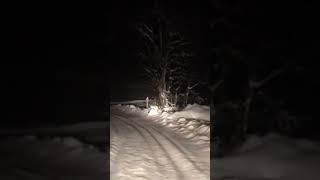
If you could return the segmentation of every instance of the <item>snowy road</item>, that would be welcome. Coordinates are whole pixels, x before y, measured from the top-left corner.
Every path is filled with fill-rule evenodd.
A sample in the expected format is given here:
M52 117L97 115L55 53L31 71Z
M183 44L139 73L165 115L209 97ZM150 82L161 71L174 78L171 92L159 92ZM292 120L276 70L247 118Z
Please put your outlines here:
M200 180L208 180L210 177L210 171L209 144L207 144L205 148L203 144L196 144L185 138L180 134L165 126L161 126L157 121L162 117L156 117L144 116L136 114L128 114L115 110L111 110L110 135L110 143L111 147L110 154L110 174L112 180L158 180L162 179L183 180L195 179Z

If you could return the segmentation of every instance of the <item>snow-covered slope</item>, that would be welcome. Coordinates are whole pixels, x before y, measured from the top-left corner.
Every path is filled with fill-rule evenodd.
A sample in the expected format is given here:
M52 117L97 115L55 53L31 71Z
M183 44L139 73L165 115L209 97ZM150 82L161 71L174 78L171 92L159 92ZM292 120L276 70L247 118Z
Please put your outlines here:
M264 137L251 136L233 155L217 159L213 159L213 177L218 180L223 179L246 180L246 179L257 180L263 179L267 180L315 180L320 179L320 144L318 143L303 139L298 140L274 134L270 134Z
M210 108L209 106L205 106L196 104L191 105L189 104L181 111L179 111L175 113L170 116L172 118L176 118L183 117L187 119L195 119L207 121L210 121Z
M35 129L23 130L12 130L8 131L0 130L2 137L0 140L0 179L5 180L86 180L90 179L94 180L107 179L108 175L108 170L107 166L108 162L106 151L108 143L106 132L107 124L104 122L92 122L90 123L84 123L54 128ZM105 148L99 148L103 146Z
M159 110L156 106L152 106L149 109L139 108L134 105L123 105L119 104L117 105L111 106L111 110L120 112L130 116L136 116L138 115L150 120L162 126L166 129L170 129L176 133L198 144L205 143L210 143L210 108L207 106L198 105L198 104L189 105L181 111L173 112L163 112Z

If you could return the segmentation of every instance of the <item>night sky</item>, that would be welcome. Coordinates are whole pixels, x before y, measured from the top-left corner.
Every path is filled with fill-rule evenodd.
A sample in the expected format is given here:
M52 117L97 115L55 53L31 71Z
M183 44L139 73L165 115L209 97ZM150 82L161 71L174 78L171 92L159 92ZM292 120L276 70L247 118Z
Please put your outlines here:
M317 67L315 63L318 57L317 50L319 38L317 19L317 9L313 4L307 3L299 3L283 1L275 3L271 2L243 1L239 2L229 1L212 1L191 2L183 1L159 1L159 7L170 19L176 28L181 32L190 40L197 55L196 63L199 67L195 71L201 72L206 72L206 68L215 61L215 56L212 49L222 46L231 42L238 48L244 52L246 57L262 75L267 73L273 69L281 66L281 59L283 58L290 64L291 72L283 76L272 82L275 96L284 96L291 106L298 110L310 113L314 112L315 108L310 100L317 96L316 90L317 84ZM137 52L141 45L138 39L140 35L136 32L134 24L142 18L149 15L155 1L144 1L123 3L123 1L117 1L112 7L109 24L110 28L109 44L114 64L111 70L113 77L111 79L112 89L117 92L127 86L126 82L131 82L137 78L139 69ZM223 17L228 20L224 23L214 24L215 20ZM295 67L302 67L304 70L299 73L295 72ZM308 104L307 108L301 106L301 104ZM204 73L203 77L208 76Z
M284 107L294 115L305 118L299 133L311 134L317 130L319 126L317 108L319 86L317 61L318 56L319 29L317 18L318 11L316 6L312 3L284 1L280 2L260 1L218 1L212 0L195 2L183 1L158 1L161 11L169 18L176 29L181 32L190 40L197 55L194 68L195 72L204 72L198 77L206 79L209 66L217 61L213 49L222 47L230 43L242 51L245 58L252 66L251 68L259 74L261 78L273 70L283 66L283 59L289 64L289 68L285 73L269 83L263 90L270 96L276 99L280 99L285 101ZM114 64L111 70L112 76L110 84L111 98L115 100L125 95L130 99L137 97L135 93L143 88L136 88L131 84L141 81L137 78L141 69L138 64L137 50L143 45L138 40L139 35L135 29L135 23L149 15L155 1L128 2L118 1L113 6L109 23L110 29L109 44ZM221 18L225 19L224 23L214 23ZM217 77L208 77L212 79ZM146 94L150 92L145 90Z
M105 42L107 30L105 24L105 11L97 5L86 2L82 4L74 2L39 4L28 3L16 5L8 4L2 28L2 42L5 48L2 54L1 76L3 89L2 98L2 103L5 107L4 112L1 119L5 121L8 126L41 126L48 123L53 124L80 121L90 121L103 120L107 105L108 97L108 67Z
M2 56L1 74L3 91L2 96L2 103L5 107L2 119L6 119L6 124L16 126L34 125L40 122L56 123L102 119L109 97L109 90L113 92L125 91L110 97L116 99L126 93L125 89L130 81L130 87L136 85L137 89L142 88L138 84L144 84L139 76L141 68L137 54L141 44L138 34L135 29L135 24L148 15L154 5L153 1L112 1L104 4L95 4L90 1L86 2L42 3L6 4L3 19L1 31L2 42L4 46ZM239 4L228 0L221 3L217 1L168 1L159 1L159 7L171 20L175 28L185 34L186 38L192 42L196 55L195 71L200 72L199 79L209 79L209 65L213 62L215 57L212 49L225 43L233 41L252 58L262 59L262 63L278 61L280 56L284 56L294 64L303 66L306 70L302 75L296 75L285 78L287 84L277 83L284 87L279 88L280 95L287 94L293 103L300 108L302 104L308 104L308 112L315 112L317 107L311 105L317 97L317 82L318 68L315 63L318 57L319 30L316 16L317 10L313 4L288 2L278 3L250 1L243 1ZM226 17L233 28L228 28L224 25L213 26L213 22L220 17ZM148 86L144 91L149 92Z
M144 92L137 92L138 98L146 97L149 94L154 95L145 80L140 77L143 71L138 54L143 46L143 41L141 41L141 37L136 28L137 23L141 23L145 18L149 16L153 9L154 5L154 1L143 1L135 2L131 1L125 4L119 1L113 4L109 23L110 29L110 46L113 62L111 72L113 78L110 79L112 85L110 89L111 91L111 99L117 100L119 99L123 99L123 96L133 99L126 91L122 92L127 86L132 87L132 91L146 91ZM207 36L209 32L208 20L210 11L209 2L188 4L187 2L182 3L177 1L178 2L161 1L159 3L159 7L170 19L172 26L184 35L187 40L192 43L192 49L196 55L195 60L193 63L194 70L198 76L199 79L206 81L210 78L210 70L208 65L210 65L210 51L209 40ZM126 84L132 82L136 84Z

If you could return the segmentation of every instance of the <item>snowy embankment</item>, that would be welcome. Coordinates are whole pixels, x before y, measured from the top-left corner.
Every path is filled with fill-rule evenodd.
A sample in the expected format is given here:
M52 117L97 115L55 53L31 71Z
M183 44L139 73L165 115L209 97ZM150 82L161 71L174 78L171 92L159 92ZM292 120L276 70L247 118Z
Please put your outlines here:
M231 155L221 158L213 159L213 177L218 180L232 179L235 180L307 180L315 180L320 179L320 143L302 139L294 139L274 134L270 134L263 137L252 136L238 149Z
M159 123L176 131L184 136L184 137L189 139L197 143L200 143L205 142L210 143L210 108L207 106L203 106L196 104L192 104L194 105L189 105L181 111L179 111L172 113L162 113L161 116L165 118L159 119Z
M142 116L148 116L147 118L151 119L161 125L165 127L169 128L182 135L186 138L198 143L206 142L209 143L210 139L210 107L196 104L191 105L187 105L183 110L175 112L161 112L156 106L152 106L148 109L143 108L139 108L134 105L123 105L119 104L111 107L112 109L116 109L128 114L138 114ZM130 102L134 103L135 101Z
M210 145L209 138L210 131L207 118L206 123L202 120L197 119L189 114L183 116L173 113L161 113L154 106L150 109L140 109L133 105L117 105L111 107L110 138L111 149L110 153L111 173L110 171L111 179L123 180L149 179L158 180L162 179L187 180L189 179L210 180ZM194 142L200 142L199 144Z
M0 141L0 164L1 168L0 175L0 180L15 180L19 179L30 180L66 180L105 179L108 177L108 170L107 165L108 161L106 152L99 148L108 144L106 133L106 122L96 122L94 123L84 123L61 127L51 128L41 128L25 130L13 130L7 131L1 130L2 137Z

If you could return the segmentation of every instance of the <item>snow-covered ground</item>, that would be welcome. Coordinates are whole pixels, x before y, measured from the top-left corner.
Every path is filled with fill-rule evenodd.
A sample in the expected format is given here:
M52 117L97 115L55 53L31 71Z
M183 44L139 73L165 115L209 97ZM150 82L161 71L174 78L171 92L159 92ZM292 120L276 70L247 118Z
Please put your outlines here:
M123 106L118 105L111 107L110 136L110 142L111 146L110 153L110 173L111 179L124 180L131 180L148 179L156 180L160 179L177 180L187 180L191 179L206 180L210 180L210 129L207 117L206 121L203 114L200 119L196 119L200 114L199 109L194 111L199 114L187 113L178 114L172 113L161 113L154 107L151 109L139 109L132 105ZM209 114L209 107L201 113ZM195 117L190 115L196 115Z
M106 122L92 122L88 123L84 123L67 126L52 128L45 128L22 130L0 130L2 137L0 140L0 179L3 180L76 180L86 180L90 179L94 180L107 179L109 171L107 164L108 164L107 148L108 140L106 133L107 126Z
M205 176L203 178L201 171L194 170L178 151L174 151L175 147L170 145L166 140L174 139L174 142L181 145L185 150L200 156L194 156L194 162L200 162L202 168L207 171L209 156L207 153L209 149L210 133L209 122L210 124L209 111L209 107L193 104L195 105L188 105L184 110L173 113L167 113L159 112L156 107L152 107L151 110L141 110L133 106L113 106L118 111L121 109L119 118L114 119L123 124L133 125L131 130L129 126L128 129L123 133L127 133L129 140L135 139L146 139L149 143L143 143L137 140L131 145L131 142L123 141L124 145L129 144L128 148L124 150L120 145L120 152L129 152L134 146L138 146L142 147L133 154L138 154L151 148L150 153L145 153L146 156L136 157L136 166L130 169L131 160L127 161L125 165L119 167L127 169L126 173L132 173L131 178L136 174L137 179L144 177L146 179L162 179L193 179L210 178ZM320 179L320 142L317 142L305 139L295 139L275 134L269 134L263 137L260 137L252 135L248 137L247 141L235 150L231 155L220 158L215 158L211 159L211 178L218 180L316 180ZM171 164L177 164L176 169L171 171L172 177L169 172L170 166L170 162L165 166L156 167L152 153L161 154L170 154ZM124 177L119 172L118 165L114 165L115 169L111 169L111 173L114 173L115 177ZM159 139L159 145L164 144L165 149L159 150L153 141ZM142 134L133 136L137 129ZM153 178L149 178L151 175L149 171L153 172ZM168 138L160 138L165 135ZM181 174L174 170L180 170ZM149 160L145 163L144 158ZM117 126L115 123L110 126ZM140 167L138 170L133 169ZM131 113L131 117L127 115ZM186 165L181 167L178 165ZM124 116L129 118L122 118ZM162 159L157 161L163 161Z
M228 179L237 180L316 180L320 179L320 143L315 142L304 139L293 139L275 134L270 134L263 137L251 136L248 139L240 148L236 150L234 154L225 157L212 160L213 167L213 178L219 180L224 180Z
M112 180L167 179L178 180L199 179L210 179L210 111L209 107L195 104L187 106L184 110L177 112L161 112L155 107L148 109L141 109L133 105L112 105L110 111L111 122L91 122L59 127L43 128L23 130L0 130L0 172L0 180L42 180L46 179L57 180L108 179L109 172ZM219 180L320 180L320 143L304 139L294 139L274 134L269 134L263 137L250 136L245 143L232 154L224 157L211 159L211 178ZM110 161L106 149L110 142ZM106 130L110 125L110 140Z
M155 108L142 110L134 106L120 106L111 107L111 122L91 122L55 127L28 129L0 129L0 167L0 180L42 180L46 179L57 180L108 179L109 173L109 162L111 163L111 179L150 179L154 180L161 179L209 179L210 169L209 149L210 131L208 118L198 118L189 113L184 114L160 113ZM110 156L111 160L109 161L107 149L110 142L111 147ZM111 126L110 138L107 135L107 129ZM198 108L193 115L200 113ZM208 108L203 109L208 109L201 113L209 113Z

